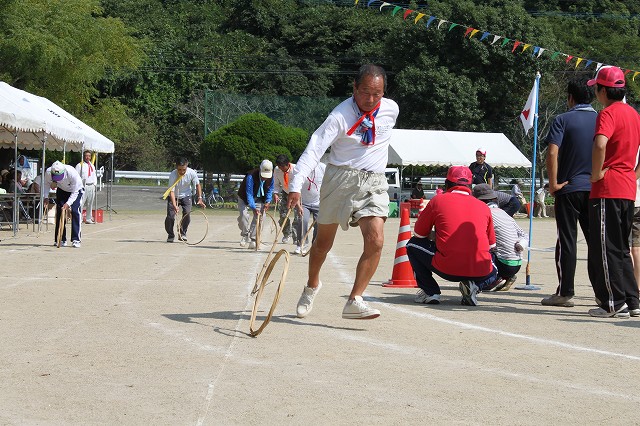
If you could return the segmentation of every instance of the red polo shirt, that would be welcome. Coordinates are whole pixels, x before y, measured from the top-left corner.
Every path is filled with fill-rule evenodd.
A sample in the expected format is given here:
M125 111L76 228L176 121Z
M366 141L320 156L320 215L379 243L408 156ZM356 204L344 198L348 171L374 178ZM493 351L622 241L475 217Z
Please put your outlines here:
M636 165L640 143L640 116L632 107L622 102L615 102L601 111L597 116L595 135L601 134L608 137L603 168L609 168L602 179L592 184L590 198L610 198L636 200L636 179L634 170Z
M489 249L496 245L496 240L492 216L489 208L485 203L473 197L470 189L462 186L457 186L450 189L445 193L433 198L420 215L415 225L414 230L415 235L421 237L427 237L435 225L436 232L436 243L437 251L433 259L432 264L436 269L448 275L472 277L483 277L491 273L493 268Z

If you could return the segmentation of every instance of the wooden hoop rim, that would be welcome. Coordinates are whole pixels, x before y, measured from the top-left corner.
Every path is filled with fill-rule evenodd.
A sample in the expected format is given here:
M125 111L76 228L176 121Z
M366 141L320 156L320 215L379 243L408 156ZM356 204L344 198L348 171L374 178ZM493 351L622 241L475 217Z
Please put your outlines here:
M309 249L305 251L304 252L304 248L305 246L304 241L306 241L309 235L313 230L316 221L314 218L311 222L309 227L306 232L304 236L300 241L301 246L301 254L300 252L301 257L306 257L309 253L310 252L313 241L308 245Z
M62 237L66 224L67 216L67 212L65 209L61 208L61 213L59 218L58 219L58 228L57 241L56 239L57 244L57 248L61 248Z
M259 284L268 266L271 256L276 248L278 239L281 235L282 229L278 227L277 230L275 239L265 261L261 270L259 274L257 275L255 284L251 292L252 295L258 291ZM292 209L289 209L285 217L285 222L287 218L288 218L292 211ZM258 246L256 243L256 247Z
M258 287L251 315L249 326L251 336L256 337L262 332L269 322L278 303L286 278L288 271L290 259L290 254L284 249L280 249L271 260L264 274ZM254 329L255 319L256 319L259 303L271 273L278 261L284 254L285 263L277 290L272 303L270 309L262 323L257 329Z
M183 214L180 219L177 225L177 230L178 240L188 245L197 245L204 241L208 234L209 225L208 218L202 210L193 210L185 215ZM180 231L182 228L182 223L185 217L190 215L194 211L201 214L204 217L206 226L205 231L203 237L199 241L195 242L190 242L182 240Z

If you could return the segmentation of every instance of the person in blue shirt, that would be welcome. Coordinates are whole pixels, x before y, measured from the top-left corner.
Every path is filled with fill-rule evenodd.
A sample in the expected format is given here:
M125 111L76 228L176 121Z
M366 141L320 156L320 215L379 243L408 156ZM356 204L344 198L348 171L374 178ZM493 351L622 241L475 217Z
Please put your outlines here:
M250 249L256 248L256 224L258 215L267 211L272 200L274 188L273 171L273 163L266 159L261 162L260 167L249 171L245 176L238 191L238 223L241 233L241 240L240 245L244 248L248 243ZM249 211L253 211L253 219L250 221Z
M548 146L546 162L550 194L555 197L555 217L558 235L555 253L556 266L559 283L556 293L542 300L542 305L551 306L574 307L574 284L577 254L577 228L578 222L587 241L589 233L588 203L591 187L592 150L597 114L590 104L594 98L592 90L586 85L586 81L577 79L569 82L567 89L569 110L555 118L545 141Z

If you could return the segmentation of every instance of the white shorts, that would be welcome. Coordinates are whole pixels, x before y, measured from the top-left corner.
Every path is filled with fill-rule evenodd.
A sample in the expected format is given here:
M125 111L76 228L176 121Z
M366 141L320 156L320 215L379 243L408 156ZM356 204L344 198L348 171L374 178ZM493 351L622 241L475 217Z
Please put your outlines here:
M388 184L384 173L376 173L358 170L346 167L328 164L320 191L320 208L317 220L319 224L338 224L346 231L350 226L358 226L358 220L363 217L382 217L386 219L388 215L389 196L387 192Z

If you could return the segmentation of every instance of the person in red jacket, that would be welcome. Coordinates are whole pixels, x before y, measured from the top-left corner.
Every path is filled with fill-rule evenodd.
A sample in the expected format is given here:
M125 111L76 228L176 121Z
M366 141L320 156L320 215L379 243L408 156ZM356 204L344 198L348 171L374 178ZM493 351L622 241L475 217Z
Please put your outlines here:
M592 156L591 189L589 200L588 273L599 307L588 311L592 317L605 317L627 318L640 315L639 293L634 274L629 245L636 193L636 180L640 175L640 165L637 160L640 146L640 117L635 109L624 102L626 91L624 73L619 67L605 66L600 68L594 79L587 81L588 86L595 86L596 99L605 107L597 116Z
M406 245L408 257L413 268L419 289L414 300L418 303L439 304L441 291L433 273L448 281L460 281L459 288L462 294L461 305L477 306L477 293L495 281L497 277L497 271L492 262L491 250L495 250L496 240L491 211L486 204L472 196L470 187L473 179L471 171L467 166L452 166L448 171L445 183L446 192L432 199L420 215L414 227L414 235ZM435 241L428 238L435 226Z

